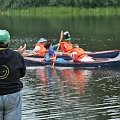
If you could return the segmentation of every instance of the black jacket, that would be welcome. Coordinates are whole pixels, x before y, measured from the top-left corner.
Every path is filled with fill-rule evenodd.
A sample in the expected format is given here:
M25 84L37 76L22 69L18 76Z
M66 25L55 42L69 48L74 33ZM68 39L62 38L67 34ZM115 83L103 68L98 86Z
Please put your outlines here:
M8 50L0 50L0 95L4 95L13 93L17 92L21 90L23 86L23 84L20 80L21 77L24 77L26 69L23 57L20 55L21 54L17 52L12 50L6 49Z

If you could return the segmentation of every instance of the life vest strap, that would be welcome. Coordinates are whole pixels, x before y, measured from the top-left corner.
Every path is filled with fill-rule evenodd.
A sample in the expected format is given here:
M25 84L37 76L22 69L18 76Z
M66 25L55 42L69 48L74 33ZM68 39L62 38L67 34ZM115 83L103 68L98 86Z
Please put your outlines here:
M80 59L84 57L85 56L87 55L84 53L82 54L78 56L76 56Z
M65 52L68 52L72 50L71 48L70 50L66 50Z

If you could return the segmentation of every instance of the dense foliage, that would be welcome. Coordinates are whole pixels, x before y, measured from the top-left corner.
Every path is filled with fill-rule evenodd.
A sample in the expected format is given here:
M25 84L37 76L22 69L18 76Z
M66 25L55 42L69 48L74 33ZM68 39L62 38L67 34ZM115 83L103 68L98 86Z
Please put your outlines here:
M65 6L80 7L90 8L101 7L111 7L111 6L115 7L119 7L120 5L120 0L0 0L0 8L6 9L7 8L24 8L33 7L48 6Z

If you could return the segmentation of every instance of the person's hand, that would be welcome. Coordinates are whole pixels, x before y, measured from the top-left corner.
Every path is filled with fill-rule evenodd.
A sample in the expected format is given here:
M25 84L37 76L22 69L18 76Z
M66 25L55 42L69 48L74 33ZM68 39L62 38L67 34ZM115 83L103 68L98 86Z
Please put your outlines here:
M57 46L60 46L60 43L58 43Z
M26 48L26 44L23 45L25 46L20 46L18 50L19 53L22 54L25 52Z

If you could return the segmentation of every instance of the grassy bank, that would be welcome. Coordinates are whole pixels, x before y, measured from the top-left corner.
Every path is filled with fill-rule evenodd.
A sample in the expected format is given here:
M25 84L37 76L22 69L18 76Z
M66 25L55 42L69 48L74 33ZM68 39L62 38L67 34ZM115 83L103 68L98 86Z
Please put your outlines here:
M38 7L40 8L36 8L20 9L12 9L4 10L0 10L0 15L16 16L64 16L62 17L69 16L116 16L114 15L119 16L120 14L120 8L115 8L111 7L107 8L78 8L74 7L76 8L70 7Z

